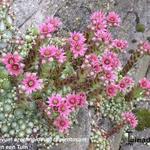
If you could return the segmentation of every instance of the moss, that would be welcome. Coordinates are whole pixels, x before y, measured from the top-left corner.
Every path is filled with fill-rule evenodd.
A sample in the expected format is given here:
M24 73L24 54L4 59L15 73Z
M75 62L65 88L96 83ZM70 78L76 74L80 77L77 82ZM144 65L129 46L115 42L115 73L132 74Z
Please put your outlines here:
M138 119L138 125L136 129L136 130L140 131L146 129L146 128L150 128L150 110L146 109L137 109L135 112Z
M144 32L145 30L145 26L143 24L139 23L136 25L136 31L139 32Z

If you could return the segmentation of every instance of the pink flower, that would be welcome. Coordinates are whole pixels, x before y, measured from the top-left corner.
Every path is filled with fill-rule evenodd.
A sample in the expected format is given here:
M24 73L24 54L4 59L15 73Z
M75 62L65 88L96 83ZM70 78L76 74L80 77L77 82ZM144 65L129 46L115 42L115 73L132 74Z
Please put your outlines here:
M15 53L12 54L12 53L3 54L3 56L1 60L3 64L8 65L9 64L20 63L18 62L22 61L22 57L17 53L19 52L15 52Z
M6 67L10 75L18 76L19 75L23 73L23 70L24 64L20 63L21 64L15 63L14 64L10 64L6 65Z
M102 64L105 69L107 69L107 67L111 69L112 67L112 63L113 61L111 57L108 57L104 55L102 58Z
M143 43L143 47L144 51L148 52L149 54L150 52L150 42L146 41Z
M119 26L121 21L120 16L115 12L109 12L107 18L107 23L111 26Z
M50 24L42 23L39 28L40 32L40 33L44 39L46 37L51 37L51 34L54 30L54 26Z
M73 109L77 107L79 103L78 96L74 94L69 94L68 96L67 94L66 101L68 105L69 106L71 107L69 108L73 108Z
M92 53L93 54L86 55L85 58L84 62L81 67L87 72L89 76L93 76L96 77L94 76L102 71L102 69L99 62L98 56L96 54Z
M49 37L52 35L50 34L58 30L58 26L59 28L62 23L59 18L55 17L48 17L45 22L41 24L39 28L41 36L42 36L42 38Z
M86 54L87 49L86 45L81 43L77 43L73 45L71 43L71 50L73 54L74 58L77 58L81 56L84 56L85 52Z
M124 50L125 49L128 47L128 44L126 40L115 39L114 41L113 39L112 46L117 49L119 49L122 53Z
M137 126L138 122L137 118L136 117L132 112L124 112L122 115L123 119L126 123L130 124L132 128L135 128Z
M78 94L78 106L80 107L84 107L86 103L86 98L87 98L85 93L82 93L82 92Z
M123 78L123 80L127 85L128 83L128 87L129 86L134 83L134 81L132 77L126 76Z
M85 38L83 34L79 32L74 32L70 33L69 43L70 41L71 45L74 45L76 43L84 43L86 39Z
M100 20L105 20L106 18L105 14L103 14L105 13L101 11L97 11L93 13L92 13L90 18L93 24L97 24L98 23L102 21Z
M58 107L61 103L63 101L63 97L62 99L61 95L57 94L53 94L52 96L48 98L49 102L49 106L53 108L54 107Z
M134 82L132 78L128 76L125 76L119 83L118 85L120 90L121 91L125 92L126 89L131 86Z
M57 51L55 53L54 57L59 63L63 63L67 60L66 59L65 53L63 49L57 49Z
M49 25L53 26L54 30L53 28L53 32L57 30L62 24L61 20L59 19L61 18L55 17L48 17L45 22Z
M63 115L64 117L69 115L71 111L70 107L69 106L66 102L67 101L61 101L58 107L58 111L62 117Z
M107 29L102 29L104 30L98 30L95 34L96 40L101 41L99 42L104 42L105 44L109 44L112 40L112 36L110 32L109 33Z
M122 80L121 80L118 85L121 92L122 90L124 92L127 88L128 85Z
M58 128L59 132L63 132L61 133L67 132L70 127L71 123L71 121L66 117L64 117L60 116L56 118L53 124L54 124L55 127Z
M51 45L49 46L40 48L40 55L44 58L49 60L50 62L51 60L51 59L55 54L55 52L59 49L53 45Z
M140 80L139 83L141 88L144 89L150 89L150 81L148 79L144 78Z
M142 54L143 52L146 53L150 54L150 42L146 41L141 43L140 42L139 49L142 50Z
M97 74L101 72L102 70L102 69L99 63L95 63L97 64L93 64L92 67L93 72Z
M106 18L105 14L101 11L96 11L98 12L94 12L91 16L90 18L91 20L91 29L95 31L101 30L106 28L107 26L106 22Z
M42 58L43 61L41 62L45 63L47 61L45 60L52 61L55 59L56 59L56 61L60 62L58 63L63 63L66 59L66 57L63 49L59 49L59 48L53 45L49 45L51 46L43 47L40 49L40 54Z
M114 82L116 79L117 78L116 73L110 70L104 70L104 74L102 78L104 81L109 82L107 81L111 82Z
M19 75L22 73L23 73L24 64L20 63L20 60L21 62L23 58L17 53L19 52L14 52L13 54L11 53L3 54L2 60L1 58L2 63L6 65L6 68L10 75L18 76Z
M119 59L117 54L113 52L109 51L105 51L107 52L104 52L101 59L103 68L106 70L110 70L117 69L121 66L121 63Z
M87 62L92 64L99 63L99 60L97 55L93 53L92 54L86 55L86 60L89 61Z
M108 96L113 97L117 95L118 90L118 86L114 84L111 84L106 87L106 92Z
M43 81L37 77L36 73L29 73L29 72L25 74L25 77L22 82L22 88L25 92L26 94L30 94L37 91L38 90L42 89L42 85Z
M69 41L70 45L70 50L72 51L74 58L76 58L80 56L84 56L85 52L87 51L87 47L85 43L83 42L85 42L85 38L82 33L76 32L74 32L70 34L70 37L68 41Z

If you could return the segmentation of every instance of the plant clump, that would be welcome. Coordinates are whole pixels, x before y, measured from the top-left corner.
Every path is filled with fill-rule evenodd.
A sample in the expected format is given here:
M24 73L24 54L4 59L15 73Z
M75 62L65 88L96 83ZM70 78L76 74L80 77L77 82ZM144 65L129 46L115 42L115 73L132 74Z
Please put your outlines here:
M114 123L114 129L108 133L101 134L102 130L96 122L92 127L91 141L96 149L111 149L107 138L127 125L135 129L139 121L132 112L134 103L142 97L150 97L150 81L146 78L141 79L138 84L135 84L134 79L130 76L129 71L138 60L139 58L150 54L150 44L147 40L142 42L137 45L138 49L130 58L124 67L118 55L124 53L125 55L128 44L126 39L114 38L111 32L111 28L117 29L121 24L121 19L118 13L114 12L107 13L102 11L93 12L90 17L90 23L84 32L74 32L68 33L67 37L55 36L62 24L61 20L57 17L48 17L38 28L32 27L28 29L25 35L19 34L18 30L13 24L13 15L9 13L11 8L4 4L0 8L1 21L0 24L0 37L2 42L0 44L0 94L2 95L0 103L1 107L0 122L1 129L0 134L3 137L17 137L21 138L28 137L49 137L46 141L38 144L42 144L46 149L60 142L62 138L68 137L71 129L78 123L77 117L79 110L87 108L88 104L95 109L95 117L98 118L101 116L111 119ZM140 95L137 94L138 89L140 89ZM6 36L9 30L9 36Z

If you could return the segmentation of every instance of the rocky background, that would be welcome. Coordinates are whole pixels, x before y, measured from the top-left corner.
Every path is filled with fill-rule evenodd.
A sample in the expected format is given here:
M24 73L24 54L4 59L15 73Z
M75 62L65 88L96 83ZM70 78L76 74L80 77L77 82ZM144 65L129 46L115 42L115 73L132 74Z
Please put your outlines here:
M129 46L128 53L122 56L120 56L125 64L130 55L136 48L136 43L141 40L146 39L150 39L150 0L15 0L12 5L13 9L15 10L16 18L16 24L21 31L24 32L26 28L32 25L36 25L36 26L44 20L46 16L57 16L61 18L64 24L60 32L64 34L69 31L80 30L82 31L87 24L88 24L89 16L93 11L102 9L107 10L114 10L118 12L121 16L122 20L122 25L123 31L121 28L118 33L114 31L114 35L117 36L122 37L128 40ZM84 138L88 139L84 142L78 143L73 143L61 144L57 147L53 148L53 150L87 150L89 145L90 125L90 118L89 113L87 109L80 111L79 116L79 120L80 124L71 131L71 137ZM120 145L121 136L122 132L119 133L110 138L112 145L112 150L119 150L119 145L121 150L150 150L150 147L146 146L142 144L136 143L132 146L128 146L124 144ZM133 70L136 81L140 78L144 76L150 77L150 57L144 57L138 63ZM150 130L146 130L141 132L135 132L135 135L142 137L146 137L150 135ZM144 24L145 28L144 34L136 31L136 27L138 23ZM103 125L107 128L111 128L111 124L107 121L103 121ZM150 103L140 104L139 105L150 109Z

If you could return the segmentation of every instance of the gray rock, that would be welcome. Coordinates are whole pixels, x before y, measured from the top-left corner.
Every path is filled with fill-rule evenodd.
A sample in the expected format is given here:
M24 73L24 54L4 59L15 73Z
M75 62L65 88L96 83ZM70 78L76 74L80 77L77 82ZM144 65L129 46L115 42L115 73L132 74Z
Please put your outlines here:
M122 137L124 128L123 128L118 132L120 133L117 133L110 137L109 139L111 147L111 150L119 150L120 144Z
M25 0L27 1L21 0L16 0L13 4L12 6L14 11L15 11L16 17L16 25L23 31L28 27L31 25L33 25L38 26L45 18L45 17L49 16L53 16L59 8L60 9L65 4L65 0L56 0L58 1L52 0Z
M125 145L120 149L123 150L150 150L150 147L143 144L136 144L138 143L131 145Z

